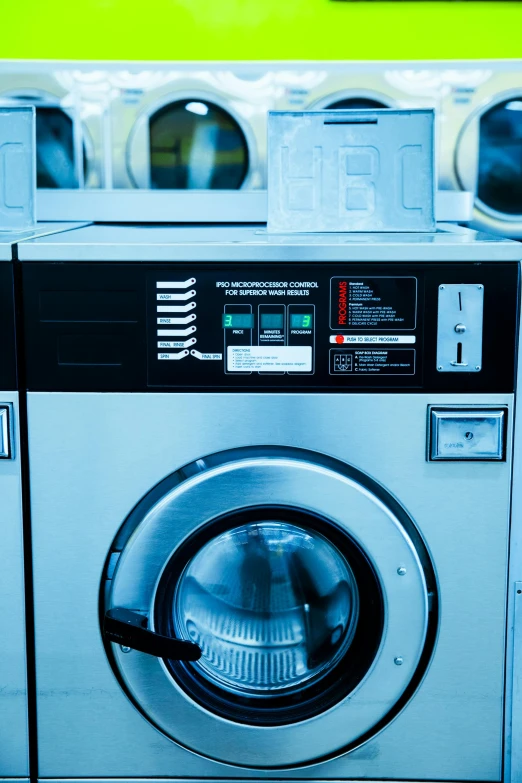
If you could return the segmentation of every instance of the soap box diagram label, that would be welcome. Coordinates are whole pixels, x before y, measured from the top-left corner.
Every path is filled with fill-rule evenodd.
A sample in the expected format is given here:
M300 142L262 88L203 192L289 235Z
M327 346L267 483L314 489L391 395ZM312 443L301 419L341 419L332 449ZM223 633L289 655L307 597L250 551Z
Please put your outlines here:
M369 348L365 349L340 350L330 349L330 375L344 374L361 375L415 375L415 349L401 349Z
M227 346L227 372L262 372L271 371L304 373L312 371L312 346Z
M417 279L413 277L377 277L373 278L355 277L332 277L330 285L330 307L331 329L336 331L353 330L414 330L416 326L417 304Z

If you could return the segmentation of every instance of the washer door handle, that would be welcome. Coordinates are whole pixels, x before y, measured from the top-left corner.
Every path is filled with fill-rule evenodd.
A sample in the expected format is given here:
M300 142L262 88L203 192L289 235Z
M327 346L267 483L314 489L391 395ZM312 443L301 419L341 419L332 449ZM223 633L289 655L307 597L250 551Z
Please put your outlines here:
M198 644L161 635L147 629L148 619L137 612L124 608L112 608L105 613L103 632L105 639L125 647L157 657L171 660L196 661L201 657L202 652Z

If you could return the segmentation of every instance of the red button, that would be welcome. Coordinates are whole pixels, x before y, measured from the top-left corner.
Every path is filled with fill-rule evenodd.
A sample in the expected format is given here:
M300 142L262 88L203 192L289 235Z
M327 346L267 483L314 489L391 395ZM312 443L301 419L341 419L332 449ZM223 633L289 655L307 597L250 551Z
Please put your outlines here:
M337 335L335 339L337 344L344 344L344 336L342 335Z

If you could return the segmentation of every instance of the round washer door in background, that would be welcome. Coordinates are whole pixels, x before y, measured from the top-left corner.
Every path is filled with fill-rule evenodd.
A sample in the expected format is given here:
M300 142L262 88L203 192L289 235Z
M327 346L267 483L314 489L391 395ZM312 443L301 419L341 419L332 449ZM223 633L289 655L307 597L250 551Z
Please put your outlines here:
M143 115L137 122L129 141L128 156L129 175L136 187L149 187L155 189L241 189L248 175L251 154L245 130L237 117L227 108L205 97L198 96L174 99Z
M456 168L459 181L463 189L474 191L476 209L484 225L507 236L522 237L522 93L508 95L502 100L498 100L472 115L460 134L456 151Z
M331 94L313 103L309 108L311 110L341 110L352 109L356 110L363 109L385 109L394 107L394 101L378 92L369 90L346 90Z
M115 552L123 547L114 573L104 586L105 612L130 610L156 635L190 641L202 651L199 660L167 660L118 644L107 644L108 655L128 695L148 719L174 741L202 755L239 766L273 769L305 765L352 748L381 728L404 705L425 666L429 620L427 579L423 561L399 515L372 491L372 481L346 466L313 453L287 449L252 449L214 455L163 481L135 508L115 544Z
M61 188L74 189L82 186L88 174L88 157L85 138L72 117L68 112L49 97L31 93L17 94L9 93L6 100L11 103L35 105L36 115L36 150L37 188Z

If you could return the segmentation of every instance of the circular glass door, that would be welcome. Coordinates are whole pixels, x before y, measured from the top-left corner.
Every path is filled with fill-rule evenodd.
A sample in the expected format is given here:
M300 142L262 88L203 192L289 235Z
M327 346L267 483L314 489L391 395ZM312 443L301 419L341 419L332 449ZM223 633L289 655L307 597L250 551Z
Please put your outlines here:
M481 116L479 126L479 143L477 195L481 202L497 212L522 217L522 94L519 98L513 98L493 106Z
M227 110L210 101L201 99L172 101L158 110L149 117L149 123L150 187L158 189L240 189L248 172L249 156L246 138L238 122Z
M202 650L200 660L188 664L169 661L169 668L182 687L202 706L232 720L261 725L280 725L313 717L341 699L363 678L374 657L383 631L382 599L376 575L357 545L327 521L292 508L245 509L214 524L180 550L165 570L154 607L155 627L164 634L195 643Z
M435 582L428 555L410 519L392 498L360 472L317 453L274 447L217 453L185 467L153 489L135 508L116 539L102 590L103 630L110 662L130 698L148 719L174 741L204 756L240 766L277 769L311 763L359 744L388 722L412 695L429 661L437 622L435 598L429 609L428 592L435 592Z
M455 166L460 188L475 193L476 220L487 230L515 238L522 237L522 95L514 93L472 114L461 131L455 151Z

